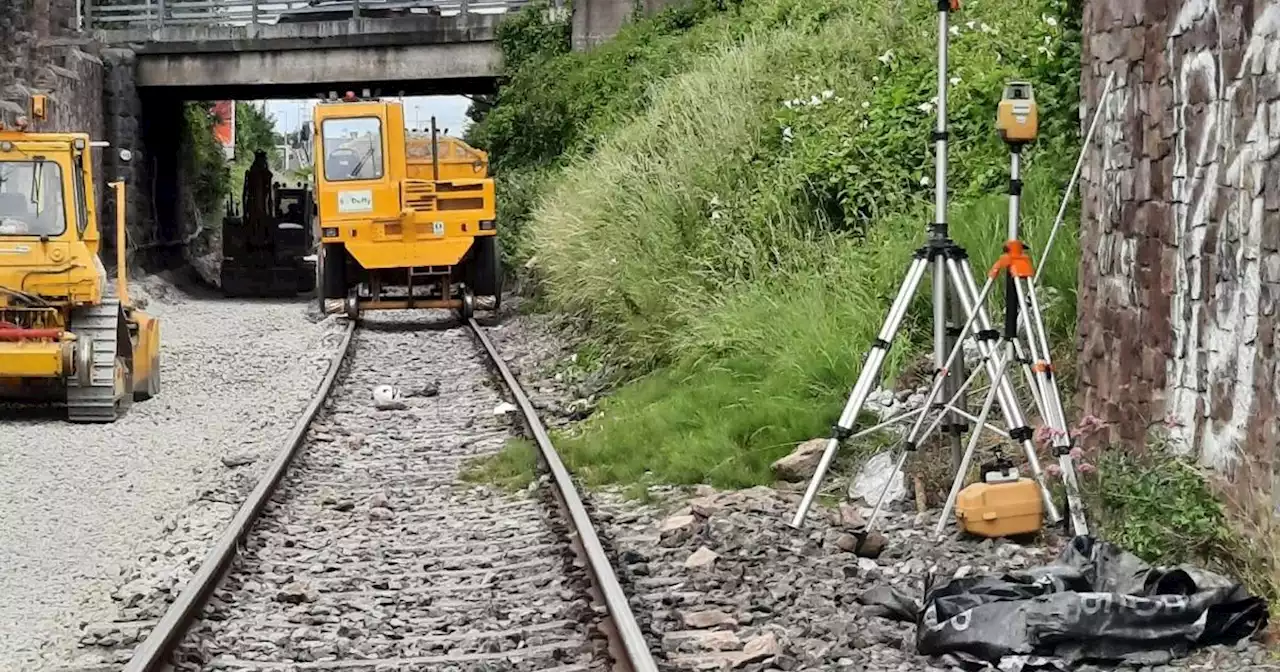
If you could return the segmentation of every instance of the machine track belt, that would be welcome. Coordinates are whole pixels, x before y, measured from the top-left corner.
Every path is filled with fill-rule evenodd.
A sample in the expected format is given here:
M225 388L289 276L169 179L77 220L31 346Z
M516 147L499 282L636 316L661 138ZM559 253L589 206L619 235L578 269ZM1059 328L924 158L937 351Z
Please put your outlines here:
M103 299L102 304L76 309L71 315L70 328L82 345L87 342L92 359L87 377L78 372L67 380L68 419L73 422L110 422L121 416L132 398L127 390L123 395L117 388L116 373L116 360L120 352L120 305L118 299Z

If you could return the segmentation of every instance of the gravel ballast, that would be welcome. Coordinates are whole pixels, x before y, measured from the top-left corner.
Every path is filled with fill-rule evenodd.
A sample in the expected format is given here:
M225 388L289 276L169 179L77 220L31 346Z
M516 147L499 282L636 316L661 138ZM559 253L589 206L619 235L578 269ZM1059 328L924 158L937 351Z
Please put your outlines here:
M652 493L665 504L640 506L617 493L601 492L593 496L594 518L612 540L621 579L632 598L642 627L669 670L859 670L867 672L949 672L963 670L958 661L917 654L914 625L881 616L882 607L867 599L875 589L895 588L920 599L929 573L938 578L1022 569L1049 563L1057 555L1061 541L1051 537L1043 544L1020 544L1002 540L978 540L949 533L941 542L932 534L937 513L888 512L877 525L887 543L876 557L860 557L862 548L855 553L848 519L866 518L870 508L846 505L844 516L827 509L814 509L804 530L794 531L786 524L799 500L798 494L765 487L727 493L701 487L688 494L665 488ZM1245 639L1236 645L1208 647L1158 665L1119 668L1139 672L1190 670L1280 670L1260 642ZM1083 665L1080 672L1109 669Z
M956 661L917 654L914 626L881 615L882 606L864 600L878 590L893 588L920 599L930 573L937 578L1031 568L1053 561L1065 541L1051 534L1028 545L949 534L941 542L932 534L939 510L916 514L911 500L897 503L877 523L882 548L867 548L854 529L871 513L865 502L853 501L838 511L820 505L811 511L805 528L797 531L787 525L795 511L803 483L722 492L702 485L695 488L651 487L647 504L633 500L634 489L606 488L584 495L660 667L665 670L864 670L868 672L950 672L965 669ZM572 357L560 329L544 317L524 315L508 319L494 337L505 358L521 369L523 383L552 426L577 419L574 405L593 406L600 387L563 374ZM1118 668L1138 672L1176 672L1182 670L1280 670L1280 666L1260 641L1251 638L1232 646L1213 646L1155 665ZM1081 672L1109 669L1084 665ZM1022 669L1016 661L1009 671Z
M75 646L84 623L115 618L119 601L112 598L141 563L177 582L178 568L207 551L207 543L179 549L169 538L182 531L197 540L214 538L239 501L235 492L215 493L230 483L253 481L252 471L284 438L319 383L340 339L340 323L308 321L302 301L230 301L197 290L187 293L153 276L132 283L135 297L147 300L146 310L161 319L161 395L135 404L125 417L110 425L77 425L65 422L61 407L0 406L0 624L0 670L40 670Z
M323 415L314 422L293 465L244 543L244 547L179 649L177 670L298 668L314 662L352 670L551 670L582 672L605 669L596 652L585 570L574 567L567 531L535 493L510 495L458 481L460 464L498 450L509 437L513 413L507 413L475 339L448 313L409 311L366 316Z

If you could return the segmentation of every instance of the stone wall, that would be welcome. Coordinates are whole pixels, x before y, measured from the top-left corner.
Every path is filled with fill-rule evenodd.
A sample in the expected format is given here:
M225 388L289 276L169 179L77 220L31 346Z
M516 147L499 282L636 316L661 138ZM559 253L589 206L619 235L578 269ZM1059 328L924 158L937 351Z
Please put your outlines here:
M32 124L35 130L66 131L84 131L96 139L104 138L104 122L102 110L103 66L94 44L82 38L76 29L75 0L19 0L0 4L0 34L6 38L0 41L0 121L11 125L17 116L30 114L30 96L40 92L48 97L48 117L45 122ZM110 199L104 200L105 188L100 179L96 196L100 205L110 206ZM99 154L95 159L95 173L102 175L103 163Z
M1243 464L1262 466L1268 475L1280 449L1280 359L1276 355L1280 290L1280 22L1280 3L1263 0L1086 0L1084 21L1082 119L1086 124L1097 107L1108 73L1115 72L1115 85L1082 175L1083 208L1079 297L1081 403L1084 410L1112 423L1110 439L1136 445L1145 440L1150 428L1168 427L1177 449L1194 453L1203 463L1230 473Z
M678 4L682 0L577 0L571 3L571 41L574 50L586 50L610 39L629 21L636 15L652 16L671 6Z
M37 130L84 130L100 137L102 130L101 99L102 67L92 44L79 38L74 31L74 2L70 0L21 0L0 5L0 32L6 39L0 41L0 118L11 124L16 116L29 113L30 96L35 93L45 93L49 100L49 118L45 123L34 125Z
M106 154L104 165L106 178L112 180L124 180L128 188L126 203L127 233L131 248L149 244L154 228L152 200L152 158L144 147L142 116L143 103L135 83L135 53L128 49L108 48L102 54L105 70L102 105L105 113L106 138L111 144L111 151ZM116 215L113 203L111 207L103 209L105 221L114 222ZM121 162L118 157L120 149L127 149L131 154L129 163ZM114 242L114 229L108 238Z

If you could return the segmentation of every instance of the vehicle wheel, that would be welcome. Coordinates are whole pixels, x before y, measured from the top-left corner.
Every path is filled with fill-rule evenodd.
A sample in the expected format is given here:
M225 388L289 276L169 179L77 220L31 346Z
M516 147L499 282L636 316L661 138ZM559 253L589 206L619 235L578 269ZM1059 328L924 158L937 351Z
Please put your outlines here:
M358 320L359 316L359 303L358 288L352 288L345 298L344 307L346 317L351 320Z
M501 249L497 235L491 236L477 237L474 242L472 256L467 271L467 283L478 296L495 296L495 311L500 299L502 284Z
M320 267L319 275L321 279L321 299L345 299L347 295L345 272L345 247L341 244L323 244L316 263Z
M464 287L461 292L461 299L462 305L458 312L463 322L470 320L474 316L475 302L475 296L471 289Z

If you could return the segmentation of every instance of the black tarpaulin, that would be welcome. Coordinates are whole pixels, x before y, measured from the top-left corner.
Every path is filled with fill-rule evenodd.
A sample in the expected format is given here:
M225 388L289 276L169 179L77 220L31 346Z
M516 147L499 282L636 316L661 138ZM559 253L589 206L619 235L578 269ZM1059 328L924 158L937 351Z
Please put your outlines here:
M996 664L1014 658L1042 657L1068 663L1088 661L1153 665L1183 656L1196 647L1218 644L1232 644L1263 629L1268 621L1266 600L1249 594L1241 585L1222 576L1190 566L1154 568L1112 544L1089 537L1075 537L1052 565L1002 574L949 579L927 589L922 607L907 619L917 622L917 651L927 655L949 655L958 660ZM863 600L902 618L910 599L881 593L863 595Z

